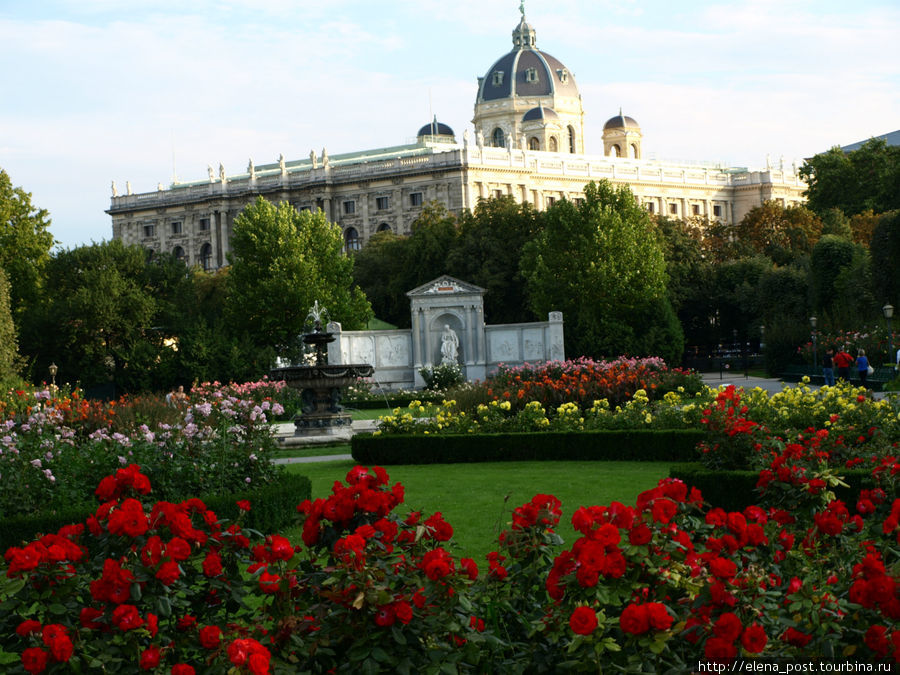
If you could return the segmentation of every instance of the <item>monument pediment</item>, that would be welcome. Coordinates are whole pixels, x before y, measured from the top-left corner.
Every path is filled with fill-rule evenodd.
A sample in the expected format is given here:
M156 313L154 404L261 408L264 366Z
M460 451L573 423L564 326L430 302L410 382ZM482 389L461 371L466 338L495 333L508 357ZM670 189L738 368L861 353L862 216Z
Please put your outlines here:
M483 295L486 291L486 289L457 279L448 275L443 275L406 293L409 298L428 296L479 295Z

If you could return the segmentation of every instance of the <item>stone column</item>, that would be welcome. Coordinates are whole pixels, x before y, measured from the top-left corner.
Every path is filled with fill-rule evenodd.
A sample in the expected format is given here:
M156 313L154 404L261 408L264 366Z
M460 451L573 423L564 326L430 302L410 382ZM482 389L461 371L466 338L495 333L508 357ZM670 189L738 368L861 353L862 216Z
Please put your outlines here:
M548 356L550 360L557 360L561 361L565 360L563 320L563 316L562 312L555 311L549 313L548 318L547 336Z

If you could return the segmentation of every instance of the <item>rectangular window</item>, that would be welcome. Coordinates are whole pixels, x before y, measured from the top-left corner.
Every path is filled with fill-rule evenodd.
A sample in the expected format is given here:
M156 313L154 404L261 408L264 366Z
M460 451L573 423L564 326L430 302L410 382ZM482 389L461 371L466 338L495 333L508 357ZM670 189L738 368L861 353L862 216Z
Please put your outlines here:
M410 193L409 198L410 206L415 207L421 206L423 202L423 193L419 192L413 192L415 193Z
M716 218L721 216L721 206L717 205L713 205L713 214Z
M386 210L390 208L390 196L382 196L380 197L376 197L376 210Z
M351 215L355 214L355 200L343 201L343 211L344 215Z
M504 192L500 189L496 189L495 191L494 189L494 197L498 199L503 197Z
M645 206L647 211L652 214L655 210L655 204L652 202L648 202Z
M210 228L210 218L202 218L198 220L198 229L201 231L208 231Z
M171 223L171 231L173 235L177 235L182 234L183 229L183 225L182 221L175 221Z
M696 204L692 205L692 213L695 217L700 215L700 206Z
M550 196L546 198L546 200L548 207L552 207L555 203L557 198Z
M669 210L670 214L675 215L679 214L678 213L678 208L677 204L674 204L674 203L669 205Z
M301 205L298 210L301 212L306 211L308 212L311 211L311 206L307 205Z
M155 224L145 224L143 227L144 237L148 238L155 236Z

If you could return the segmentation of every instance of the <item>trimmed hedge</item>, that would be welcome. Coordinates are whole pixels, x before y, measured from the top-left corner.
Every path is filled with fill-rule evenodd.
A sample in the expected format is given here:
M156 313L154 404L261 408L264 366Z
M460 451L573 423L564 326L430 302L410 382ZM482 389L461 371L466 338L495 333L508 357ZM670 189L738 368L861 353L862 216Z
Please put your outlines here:
M706 502L729 511L741 511L748 506L755 504L759 501L755 488L760 472L747 470L717 471L707 469L702 463L685 463L673 465L670 469L670 477L681 479L689 486L699 488ZM839 487L832 489L837 498L854 504L860 489L871 489L875 487L870 471L863 469L846 469L841 474L843 480L849 487Z
M251 511L244 516L243 523L245 527L265 533L274 532L291 523L298 503L311 497L311 483L307 477L295 474L283 473L277 481L254 490L248 490L237 493L208 495L200 498L208 508L214 511L219 518L233 521L238 518L240 511L236 504L237 500L248 500L251 504ZM0 521L0 551L32 540L44 533L55 532L65 525L84 522L96 509L96 505L83 504L68 509L26 517L11 518Z
M707 435L702 430L617 430L613 431L509 433L455 435L389 435L355 434L351 439L351 452L355 461L369 465L456 463L466 462L590 460L603 461L690 461L696 457L695 446Z

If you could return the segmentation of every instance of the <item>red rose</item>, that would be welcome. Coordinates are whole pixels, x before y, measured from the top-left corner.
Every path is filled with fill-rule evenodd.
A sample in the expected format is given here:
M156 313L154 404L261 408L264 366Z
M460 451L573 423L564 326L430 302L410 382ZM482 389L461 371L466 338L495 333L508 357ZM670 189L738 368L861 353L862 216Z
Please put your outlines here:
M202 568L205 576L212 578L218 576L223 573L223 568L221 558L215 551L210 551L206 556L202 564Z
M668 523L677 512L678 507L676 503L667 498L661 498L654 500L651 509L651 514L654 520L661 523Z
M648 526L644 523L640 523L629 532L629 543L636 546L647 544L652 539L652 532Z
M215 625L209 625L200 629L199 634L199 641L204 648L211 649L216 649L220 645L221 639L221 629Z
M443 548L438 548L428 552L423 556L420 567L431 580L437 581L453 573L454 569L453 560Z
M792 645L800 647L804 647L811 641L812 637L792 627L787 629L782 639Z
M734 562L726 558L716 557L710 562L709 567L710 571L715 577L723 579L732 579L737 572L737 567Z
M569 625L573 632L579 635L590 635L597 628L598 624L597 616L595 611L589 607L581 606L575 609L570 616Z
M160 662L160 652L159 647L155 645L151 645L141 653L140 660L140 668L144 670L152 670L158 666Z
M470 580L476 580L478 576L478 568L476 562L471 558L462 558L460 561L461 566L466 574Z
M41 633L42 629L40 622L33 620L25 620L17 626L16 633L21 637L26 637L32 633Z
M713 634L717 637L729 642L734 642L741 634L743 627L741 622L738 616L730 611L722 614L713 626Z
M122 604L115 608L112 614L112 621L118 628L124 632L139 628L143 623L136 607L132 605Z
M478 632L483 632L485 628L485 624L484 620L474 616L470 616L470 628Z
M407 602L402 600L394 603L394 612L398 620L405 625L410 623L413 617L413 611L411 605Z
M247 500L240 500L236 502L239 509L242 511L250 512L251 508L251 503Z
M750 653L760 653L765 647L767 643L767 637L764 629L758 622L746 627L741 636L741 643L744 649Z
M645 605L650 625L654 630L668 630L673 623L673 618L669 613L666 607L662 603L652 602Z
M105 625L95 620L103 616L104 612L101 610L90 607L84 607L80 612L80 623L83 628L88 629L97 629L101 628Z
M29 673L34 674L40 673L45 670L48 660L48 653L42 649L35 647L31 647L24 650L21 657L21 661L24 669Z
M172 585L180 576L180 571L178 563L172 560L168 560L162 564L157 572L156 571L155 577L160 580L163 585L168 586Z
M704 653L706 658L711 661L721 662L733 660L737 654L737 650L734 644L719 637L711 637L705 642Z
M195 671L194 667L186 664L179 663L172 666L171 675L195 675Z
M638 635L645 633L650 629L649 617L645 606L632 603L627 606L620 616L620 626L623 632Z
M174 560L179 561L185 560L191 556L191 546L186 540L180 537L175 537L167 543L165 550L166 554Z
M274 575L268 572L264 572L260 575L258 583L260 590L264 593L270 594L279 592L281 577L278 575Z
M887 637L887 628L882 625L872 625L867 631L864 638L865 644L880 657L886 656L891 647Z
M374 620L376 624L381 627L388 627L394 624L396 620L396 615L392 606L393 605L383 605L378 607Z

